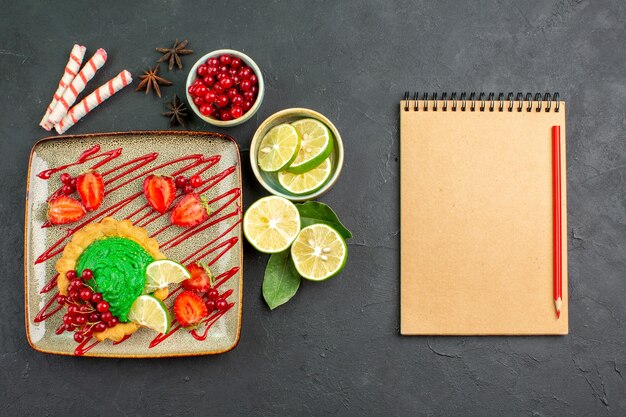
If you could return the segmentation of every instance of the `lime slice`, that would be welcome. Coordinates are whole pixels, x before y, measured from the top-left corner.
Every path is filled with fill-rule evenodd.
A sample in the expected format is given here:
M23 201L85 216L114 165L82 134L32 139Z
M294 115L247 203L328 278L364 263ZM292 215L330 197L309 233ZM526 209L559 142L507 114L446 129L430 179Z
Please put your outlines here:
M291 247L291 255L297 271L303 278L314 281L322 281L337 275L344 267L348 256L347 246L344 240L336 230L325 224L314 224L302 229Z
M278 179L283 188L284 188L291 193L300 195L312 192L322 187L329 179L332 173L330 160L327 158L318 166L304 173L299 174L295 174L288 171L282 171L278 173Z
M301 146L295 159L288 167L289 171L297 174L308 171L320 165L331 153L333 149L333 137L326 125L314 119L308 118L296 121L291 124L297 131L301 137Z
M277 253L288 249L300 230L300 215L295 205L288 200L284 198L276 196L268 196L260 199L251 205L246 212L244 216L243 229L247 240L258 250L265 253Z
M163 302L150 295L140 295L134 302L128 314L128 318L130 321L149 328L161 333L165 334L169 332L171 318L167 309Z
M144 288L144 292L149 294L159 289L166 288L171 283L179 283L186 279L191 278L190 274L184 266L171 260L164 259L152 262L147 266L146 273L146 282Z
M264 171L269 172L276 172L288 166L292 163L298 154L301 141L300 136L294 127L288 124L281 124L268 131L261 141L258 150L257 159L259 167Z

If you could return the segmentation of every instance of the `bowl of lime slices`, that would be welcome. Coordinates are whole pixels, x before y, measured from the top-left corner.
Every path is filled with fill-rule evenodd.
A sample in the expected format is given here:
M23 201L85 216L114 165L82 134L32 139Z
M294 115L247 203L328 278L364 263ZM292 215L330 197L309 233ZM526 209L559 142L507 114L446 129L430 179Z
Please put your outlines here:
M316 198L328 191L336 182L341 172L344 157L343 144L339 132L330 120L318 112L303 108L291 108L277 112L265 120L257 129L252 140L250 150L250 158L253 172L262 186L271 193L295 201L304 201Z

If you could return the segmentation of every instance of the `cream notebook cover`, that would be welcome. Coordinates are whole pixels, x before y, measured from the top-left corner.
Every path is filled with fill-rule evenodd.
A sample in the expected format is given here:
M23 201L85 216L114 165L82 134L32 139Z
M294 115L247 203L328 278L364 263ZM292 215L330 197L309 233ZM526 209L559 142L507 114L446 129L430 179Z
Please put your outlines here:
M543 335L568 333L568 309L565 104L546 95L547 101L516 100L509 95L510 100L405 100L400 102L401 163L401 334L406 335ZM563 301L560 319L556 316L553 295L553 233L552 137L551 129L555 125L561 126L562 230L562 287Z

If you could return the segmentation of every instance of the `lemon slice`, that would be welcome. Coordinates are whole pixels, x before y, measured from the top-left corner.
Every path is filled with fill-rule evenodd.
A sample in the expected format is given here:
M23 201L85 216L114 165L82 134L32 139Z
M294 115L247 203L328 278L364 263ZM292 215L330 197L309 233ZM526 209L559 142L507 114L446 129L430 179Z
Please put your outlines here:
M306 194L315 191L324 185L330 177L332 173L330 160L327 158L318 166L306 172L299 174L292 173L288 171L282 171L278 173L278 179L281 186L291 193L299 195L302 194Z
M258 150L257 159L259 167L264 171L269 172L276 172L288 166L292 163L298 154L301 141L300 136L295 128L288 124L281 124L268 131L261 141Z
M300 215L295 205L288 200L284 198L276 196L268 196L260 199L251 205L246 212L244 216L243 229L247 240L258 250L265 253L277 253L288 249L300 230Z
M146 269L146 282L144 288L144 292L148 294L160 289L165 288L171 283L179 283L186 279L191 278L191 276L187 269L182 265L170 260L164 259L155 261L149 264Z
M297 131L301 138L301 143L300 148L295 159L287 168L290 172L297 173L303 173L312 169L318 166L332 153L333 147L333 139L332 134L326 125L315 119L307 118L296 121L291 124Z
M150 295L141 295L134 301L128 314L128 318L130 321L149 328L161 333L165 334L169 332L170 324L171 321L169 313L165 305L158 299Z
M291 247L291 255L297 271L303 278L314 281L322 281L330 278L338 274L344 268L348 255L347 246L344 240L336 230L325 224L314 224L302 229L293 243Z

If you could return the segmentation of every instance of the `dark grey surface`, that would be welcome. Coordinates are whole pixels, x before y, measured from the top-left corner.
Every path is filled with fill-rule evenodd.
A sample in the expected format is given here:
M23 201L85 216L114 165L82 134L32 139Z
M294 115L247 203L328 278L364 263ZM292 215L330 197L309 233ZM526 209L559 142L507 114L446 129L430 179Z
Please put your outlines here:
M106 6L104 2L43 2L2 0L0 18L0 183L5 194L0 202L2 301L0 307L0 414L9 416L86 415L439 415L626 416L625 246L626 100L625 1L535 1L433 2L383 1L213 2L125 2L126 6ZM106 360L50 356L33 351L27 344L23 322L23 218L25 178L30 147L47 133L37 127L74 41L88 46L89 55L100 46L109 51L109 61L87 88L91 89L126 67L136 76L159 57L153 48L169 45L176 38L188 38L196 54L184 59L188 69L201 53L228 46L249 53L263 69L267 84L266 98L256 118L238 128L219 130L235 137L243 150L245 207L264 194L247 164L249 141L259 122L277 110L295 106L310 107L328 116L343 134L346 156L344 171L337 185L321 200L331 205L354 233L348 266L341 277L323 284L304 284L292 302L270 313L260 296L265 257L246 246L243 327L240 345L222 356L155 360ZM558 91L567 102L570 335L565 337L404 338L399 336L398 101L405 89L436 91ZM176 85L165 89L163 100L126 90L92 113L67 133L164 129L163 103L175 93L183 96L185 72L162 70ZM213 129L194 117L189 129L207 131Z

